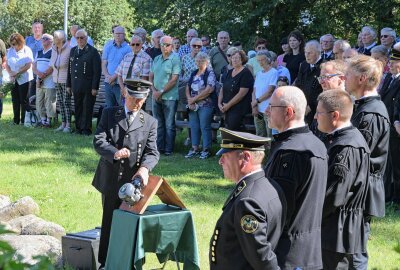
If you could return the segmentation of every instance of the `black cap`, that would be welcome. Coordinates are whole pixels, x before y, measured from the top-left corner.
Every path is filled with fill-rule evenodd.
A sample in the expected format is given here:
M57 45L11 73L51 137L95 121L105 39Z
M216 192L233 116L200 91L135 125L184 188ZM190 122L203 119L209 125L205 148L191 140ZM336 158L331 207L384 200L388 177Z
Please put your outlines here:
M271 140L270 138L263 137L248 133L242 132L234 131L224 128L220 128L221 135L222 139L221 148L217 153L217 155L221 155L228 152L236 150L261 151L265 151L265 144Z
M395 49L396 48L392 48L390 58L390 60L400 60L400 51Z
M150 88L152 85L152 83L146 80L138 79L126 79L124 83L126 87L127 91L128 94L133 97L138 98L146 98L149 92L150 92Z

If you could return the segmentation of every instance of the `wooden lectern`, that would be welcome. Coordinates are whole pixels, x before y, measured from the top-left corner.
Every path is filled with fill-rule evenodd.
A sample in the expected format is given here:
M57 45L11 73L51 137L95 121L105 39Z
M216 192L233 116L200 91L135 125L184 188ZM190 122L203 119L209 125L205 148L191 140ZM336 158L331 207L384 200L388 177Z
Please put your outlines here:
M141 192L144 197L140 199L137 203L132 206L128 205L126 202L122 202L122 203L119 209L131 212L137 214L143 214L145 211L154 195L157 195L163 203L179 207L183 209L187 209L183 203L178 196L169 185L162 177L150 175L149 177L148 184L143 188Z

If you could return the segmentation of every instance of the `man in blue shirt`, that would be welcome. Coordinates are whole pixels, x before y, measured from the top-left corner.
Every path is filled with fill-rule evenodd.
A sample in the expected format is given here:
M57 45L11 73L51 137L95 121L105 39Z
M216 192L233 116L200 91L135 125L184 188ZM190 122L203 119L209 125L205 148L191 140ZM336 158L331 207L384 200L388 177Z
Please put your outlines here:
M125 30L123 27L119 26L114 29L113 35L114 39L108 46L104 46L104 50L102 56L102 71L105 77L104 81L105 87L106 106L109 107L121 105L121 92L120 87L117 80L118 75L115 72L119 64L123 58L126 54L132 52L127 42L125 42Z

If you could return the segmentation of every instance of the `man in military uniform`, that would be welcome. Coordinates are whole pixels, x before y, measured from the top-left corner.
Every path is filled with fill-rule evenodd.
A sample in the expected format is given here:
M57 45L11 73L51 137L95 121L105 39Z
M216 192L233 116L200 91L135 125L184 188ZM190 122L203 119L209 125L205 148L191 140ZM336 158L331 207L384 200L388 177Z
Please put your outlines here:
M224 177L236 183L235 187L223 206L223 212L216 225L210 244L210 270L223 269L278 269L277 256L273 253L284 226L285 204L284 196L280 188L276 189L270 181L266 179L261 165L264 157L265 145L270 139L246 133L233 131L221 127L222 144L221 149L216 155L222 155L219 161L224 173Z
M323 269L327 270L334 269L348 269L352 260L351 254L365 252L367 239L365 239L363 216L368 185L369 165L369 148L359 130L351 125L350 121L353 110L352 99L348 93L339 89L326 91L319 95L317 110L315 116L318 122L318 127L322 132L327 133L325 144L327 148L329 157L328 166L328 177L322 219L322 247Z
M148 95L151 84L147 81L139 80L125 80L126 87L124 92L125 101L125 105L117 107L110 107L103 110L102 116L94 137L94 147L97 153L101 156L92 184L94 187L102 193L104 199L103 204L103 211L102 226L98 259L101 265L105 265L112 219L112 214L115 209L119 208L121 201L118 196L118 190L124 184L129 182L137 175L141 176L144 185L147 184L149 172L154 168L159 159L159 153L156 146L157 130L157 120L140 109L145 101Z
M270 128L278 129L279 133L275 135L265 169L267 179L274 179L282 188L286 197L287 209L286 223L275 252L277 256L279 265L283 269L293 269L297 267L303 269L322 269L321 240L321 222L327 174L327 154L325 146L317 137L313 135L304 121L304 117L307 104L303 91L296 87L290 86L276 88L273 94L266 112Z
M366 141L371 151L370 162L369 186L366 201L365 217L366 235L367 239L370 230L369 225L372 216L379 217L384 217L385 213L385 198L383 178L386 166L388 153L390 129L390 122L387 110L379 95L376 90L379 84L382 74L382 65L376 60L370 57L363 55L359 55L347 60L347 66L345 87L347 91L355 97L355 108L351 120L352 124L359 129ZM357 269L367 269L368 259L367 253L358 253L354 255L354 264Z
M97 93L99 88L101 72L101 59L97 49L87 43L88 34L84 29L81 29L76 32L75 36L77 40L78 46L73 47L70 52L70 57L67 80L67 91L71 94L71 89L74 97L75 121L77 134L88 135L92 135L92 115Z

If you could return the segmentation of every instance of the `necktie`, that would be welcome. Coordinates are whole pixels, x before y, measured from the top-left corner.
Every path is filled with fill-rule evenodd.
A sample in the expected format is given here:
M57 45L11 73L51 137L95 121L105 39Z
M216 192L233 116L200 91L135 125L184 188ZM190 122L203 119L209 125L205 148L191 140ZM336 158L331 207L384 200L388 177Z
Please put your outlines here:
M135 53L134 56L129 67L127 74L126 79L130 79L132 76L132 71L135 60L137 55Z
M132 123L134 119L134 117L133 112L129 111L127 114L127 121L129 127Z

